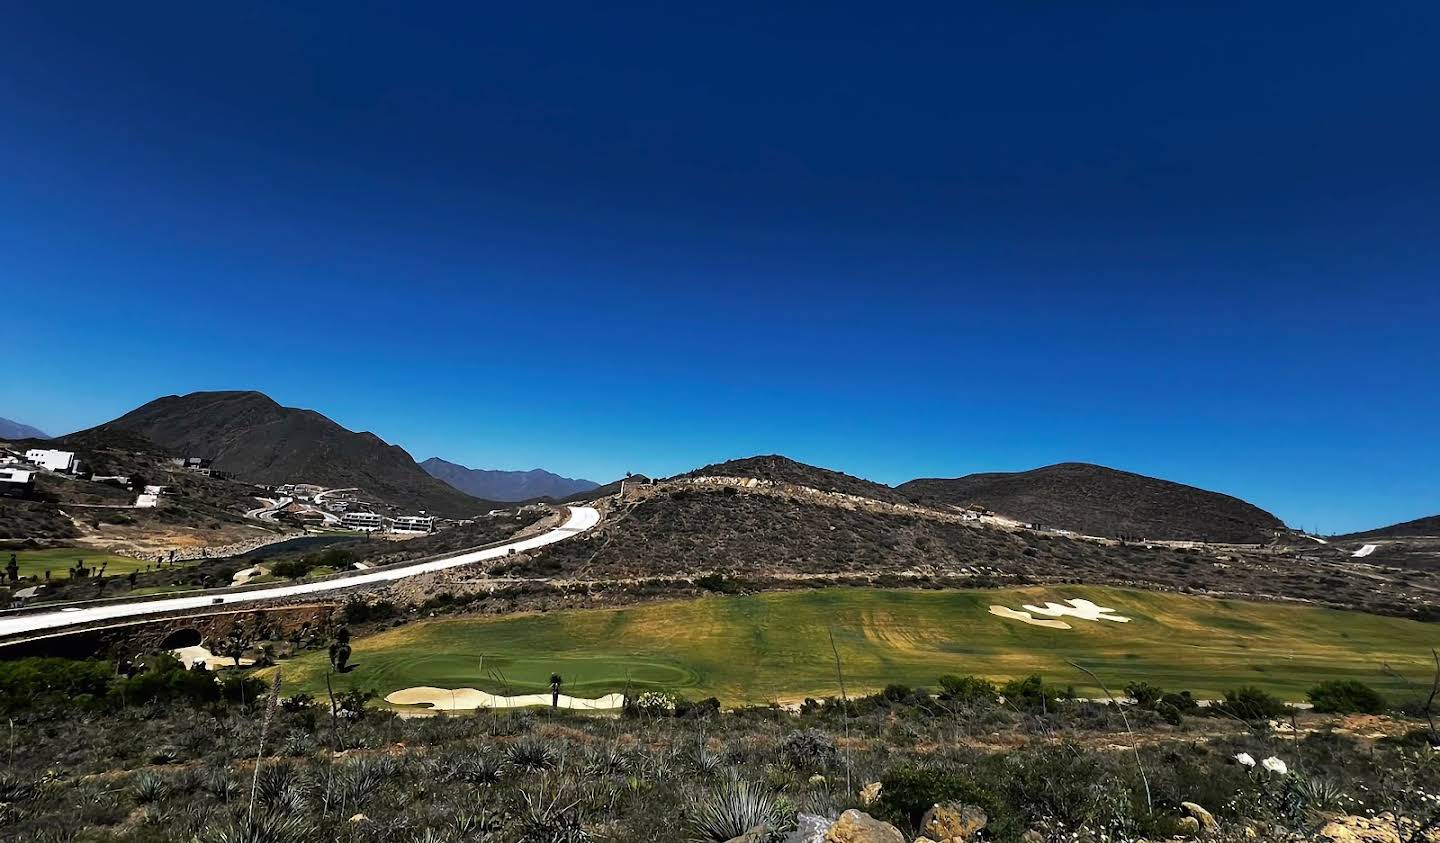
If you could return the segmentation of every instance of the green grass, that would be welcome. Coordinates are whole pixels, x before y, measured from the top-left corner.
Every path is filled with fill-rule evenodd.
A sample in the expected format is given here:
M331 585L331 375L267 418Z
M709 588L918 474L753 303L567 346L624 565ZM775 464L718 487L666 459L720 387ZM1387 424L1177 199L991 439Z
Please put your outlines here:
M34 576L43 578L45 570L50 570L53 579L63 579L68 576L67 571L74 566L78 559L83 559L87 567L97 569L104 561L109 563L106 569L106 576L127 574L132 571L144 571L146 566L154 564L153 560L145 560L122 556L91 548L66 547L36 550L0 551L0 569L9 562L10 554L15 553L19 567L20 576Z
M1230 601L1112 588L1066 587L984 591L910 591L839 589L700 599L611 610L578 610L495 619L454 619L417 622L353 641L352 671L332 678L337 689L360 688L386 693L411 686L474 687L504 694L545 690L551 672L563 674L568 693L590 696L627 689L668 689L690 697L718 696L726 703L781 701L839 694L828 633L832 628L850 693L873 691L891 682L934 687L937 676L948 673L980 675L999 680L1041 672L1050 683L1073 685L1086 696L1103 695L1069 660L1091 669L1118 694L1127 682L1142 679L1172 690L1190 689L1200 698L1217 698L1230 688L1251 683L1295 701L1321 679L1355 678L1397 695L1401 687L1379 671L1386 662L1420 680L1430 676L1429 647L1440 646L1440 626L1365 614L1291 605ZM1133 619L1129 624L1071 619L1072 630L1043 629L988 614L990 604L1009 605L1084 596ZM327 654L316 651L284 665L286 688L324 694Z

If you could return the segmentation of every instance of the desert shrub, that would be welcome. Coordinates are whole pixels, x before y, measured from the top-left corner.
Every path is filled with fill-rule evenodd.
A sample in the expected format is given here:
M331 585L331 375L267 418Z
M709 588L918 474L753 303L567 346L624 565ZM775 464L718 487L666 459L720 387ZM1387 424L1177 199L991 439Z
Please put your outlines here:
M1355 713L1377 714L1386 710L1386 701L1381 694L1369 686L1357 680L1333 680L1320 683L1310 690L1307 694L1317 712L1346 714Z
M1143 681L1128 683L1125 688L1126 694L1134 700L1137 707L1148 710L1155 710L1162 701L1165 695L1162 689Z
M1000 690L1007 704L1025 712L1038 712L1053 709L1052 701L1073 699L1075 694L1072 688L1061 689L1046 685L1040 675L1031 675L1023 679L1009 680Z
M904 765L887 770L880 780L882 787L876 807L878 815L902 827L917 828L925 812L938 803L949 801L958 801L979 806L992 816L996 815L999 805L996 795L980 781L965 775L955 768Z
M834 740L827 734L817 729L803 729L787 734L780 744L778 753L782 761L793 769L807 771L822 769L830 764L836 758L837 750Z
M1287 711L1285 704L1276 697L1254 686L1245 686L1234 690L1226 691L1224 701L1218 704L1218 708L1223 712L1245 720L1258 720L1281 715Z
M990 681L971 676L944 675L938 679L941 690L940 699L970 706L990 706L997 703L999 693L995 685Z

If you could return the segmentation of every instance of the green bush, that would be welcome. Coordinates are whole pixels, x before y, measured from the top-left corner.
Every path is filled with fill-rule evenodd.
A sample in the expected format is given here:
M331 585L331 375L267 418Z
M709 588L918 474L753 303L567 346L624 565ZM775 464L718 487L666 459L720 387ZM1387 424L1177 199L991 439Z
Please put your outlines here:
M1307 692L1316 712L1333 713L1358 713L1377 714L1383 712L1387 706L1386 701L1381 694L1369 686L1357 680L1333 680L1320 683Z
M940 677L938 681L941 688L940 699L970 706L992 706L998 702L999 693L993 682L972 676L945 675Z
M999 803L995 794L978 781L962 774L958 770L906 765L894 768L882 775L880 796L876 806L878 816L903 827L917 828L925 812L938 803L949 801L956 801L979 806L991 816L996 816Z
M1287 707L1284 702L1270 694L1254 686L1245 686L1238 689L1227 691L1223 702L1218 705L1222 711L1244 720L1257 720L1278 716L1287 712Z

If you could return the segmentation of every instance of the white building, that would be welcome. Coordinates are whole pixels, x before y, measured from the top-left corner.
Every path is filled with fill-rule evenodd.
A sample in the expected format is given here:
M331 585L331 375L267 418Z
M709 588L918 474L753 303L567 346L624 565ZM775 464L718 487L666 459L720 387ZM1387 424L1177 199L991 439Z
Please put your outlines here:
M391 533L427 534L433 531L435 518L426 516L402 516L394 519L391 526Z
M77 465L74 452L44 449L31 449L26 452L26 459L37 466L51 471L62 472L72 471Z
M27 495L34 488L34 472L27 470L3 466L0 470L0 494L23 496Z
M341 525L348 529L367 531L376 531L382 529L384 525L383 517L379 514L368 512L346 512L341 517Z

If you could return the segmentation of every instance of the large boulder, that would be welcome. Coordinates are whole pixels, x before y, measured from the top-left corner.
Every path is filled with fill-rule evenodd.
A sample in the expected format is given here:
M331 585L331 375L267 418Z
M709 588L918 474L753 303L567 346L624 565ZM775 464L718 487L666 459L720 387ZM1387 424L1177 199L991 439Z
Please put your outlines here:
M797 817L797 827L784 838L783 843L823 843L825 836L833 821L826 817L816 814L800 813Z
M824 843L905 843L905 839L901 832L893 826L856 809L852 809L844 812L841 816L829 829L823 839Z
M1326 824L1318 833L1318 839L1330 843L1426 843L1440 842L1440 830L1434 829L1421 830L1421 826L1415 821L1404 817L1397 819L1391 812L1384 812L1372 818L1356 816L1340 816Z
M1198 825L1198 833L1208 836L1218 834L1220 830L1219 825L1212 814L1205 808L1194 802L1182 802L1180 806L1187 818L1193 818Z
M966 843L974 838L987 824L988 818L984 810L975 806L951 802L935 805L926 812L921 821L921 832L925 837L941 843Z

